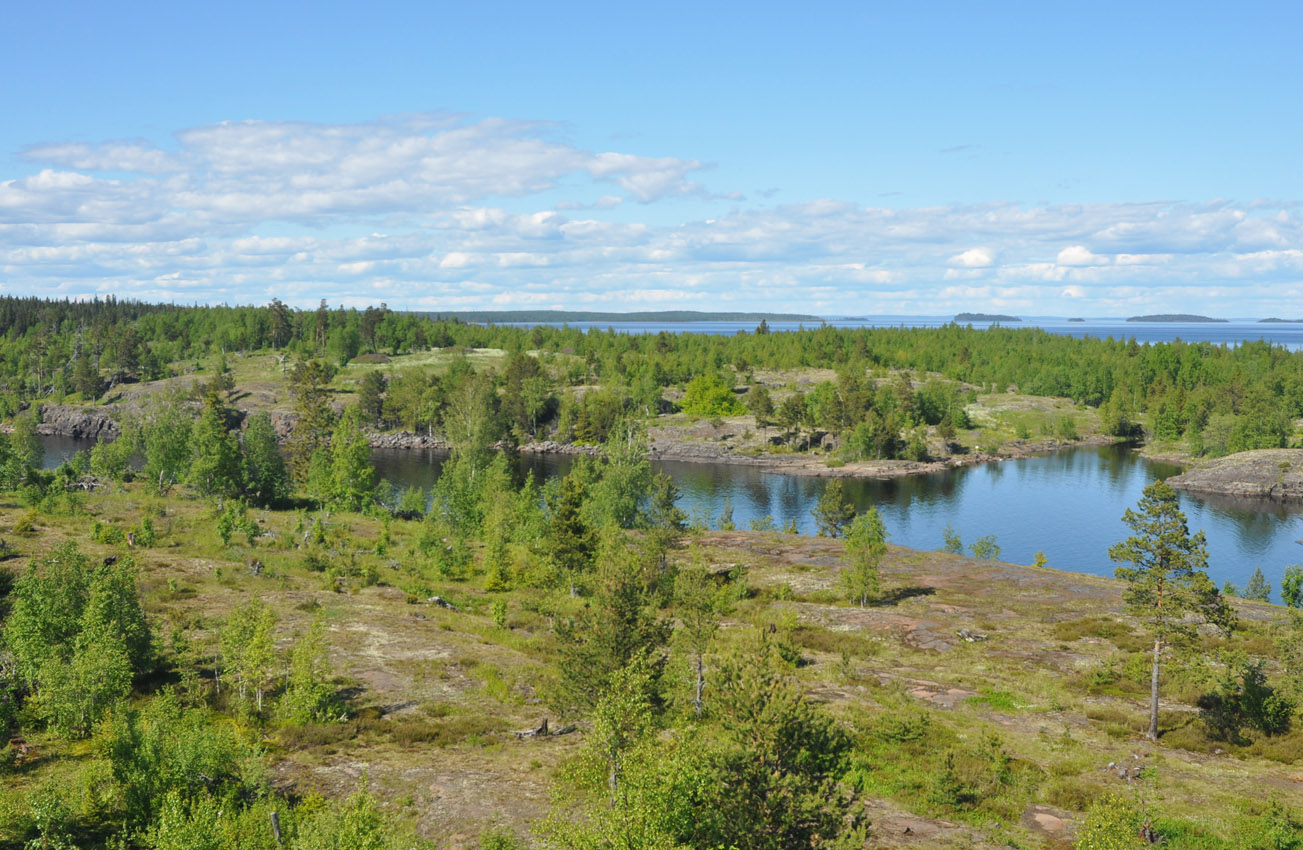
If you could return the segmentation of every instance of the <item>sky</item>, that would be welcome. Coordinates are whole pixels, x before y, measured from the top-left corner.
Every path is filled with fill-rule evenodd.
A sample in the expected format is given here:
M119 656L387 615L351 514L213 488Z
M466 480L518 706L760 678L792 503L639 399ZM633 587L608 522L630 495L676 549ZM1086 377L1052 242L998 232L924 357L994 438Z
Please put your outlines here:
M397 309L770 310L837 316L994 311L1032 316L1117 316L1185 311L1224 318L1303 317L1303 54L1296 45L1303 9L1298 2L1195 3L500 3L50 2L5 4L0 96L0 293L77 298L104 296L185 303L381 304Z

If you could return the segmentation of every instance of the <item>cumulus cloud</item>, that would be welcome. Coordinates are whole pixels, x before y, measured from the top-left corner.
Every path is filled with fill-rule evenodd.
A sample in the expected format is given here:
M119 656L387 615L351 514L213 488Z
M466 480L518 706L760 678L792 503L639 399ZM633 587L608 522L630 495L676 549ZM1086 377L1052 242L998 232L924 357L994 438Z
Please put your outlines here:
M1056 262L1062 266L1092 266L1105 265L1109 264L1109 258L1093 253L1083 245L1073 245L1063 249L1057 254Z
M0 270L10 291L257 302L276 296L307 307L325 295L334 303L388 302L393 307L444 309L497 305L743 304L750 308L929 314L987 306L1052 312L1054 303L1103 313L1136 305L1189 309L1232 301L1264 316L1303 287L1303 212L1297 204L1104 203L1026 206L1009 202L897 209L830 198L783 204L725 200L693 179L704 169L698 159L587 151L557 138L550 124L436 114L346 124L227 122L181 131L172 150L137 142L43 144L22 151L33 173L0 181ZM648 213L646 206L685 196L693 201ZM697 214L674 217L687 205Z
M950 265L966 268L985 268L994 265L994 259L990 250L986 248L971 248L950 258Z

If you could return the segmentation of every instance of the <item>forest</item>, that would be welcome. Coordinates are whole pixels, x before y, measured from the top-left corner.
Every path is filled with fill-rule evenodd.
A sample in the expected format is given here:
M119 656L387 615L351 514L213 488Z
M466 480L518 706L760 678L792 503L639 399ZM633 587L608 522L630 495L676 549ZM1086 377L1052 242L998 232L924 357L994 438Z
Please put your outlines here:
M1120 566L1114 580L1000 562L995 545L927 552L896 548L875 509L857 513L832 484L815 510L819 537L694 523L678 506L674 483L648 463L648 430L664 415L778 427L776 452L847 461L963 451L974 398L1014 393L1060 399L1107 435L1202 456L1293 445L1303 408L1303 355L1261 342L1230 346L1077 339L1026 328L755 331L729 336L500 327L373 308L206 307L0 298L0 411L11 424L0 446L0 845L33 848L618 848L1048 847L1303 848L1296 764L1303 755L1303 568L1287 572L1279 607L1255 587L1232 599L1208 583L1203 535L1187 528L1171 489L1156 483L1124 518L1133 533L1104 554ZM432 491L393 492L371 465L371 438L395 430L437 435L450 454ZM40 428L54 406L109 411L117 437L47 470ZM542 439L586 447L566 475L546 482L518 476L512 453ZM833 377L777 381L808 368Z

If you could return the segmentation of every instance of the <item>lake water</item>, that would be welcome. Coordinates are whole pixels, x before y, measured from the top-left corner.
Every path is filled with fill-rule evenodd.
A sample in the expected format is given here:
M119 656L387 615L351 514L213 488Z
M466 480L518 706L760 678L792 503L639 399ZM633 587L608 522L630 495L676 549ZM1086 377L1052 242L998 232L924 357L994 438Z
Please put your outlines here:
M876 505L894 544L925 550L941 548L945 526L950 525L967 545L986 535L995 535L1002 560L1030 565L1036 552L1042 550L1053 568L1111 576L1115 567L1107 557L1107 548L1130 534L1121 520L1124 509L1135 506L1145 485L1180 471L1176 466L1147 461L1126 446L1066 450L1035 457L954 469L930 475L891 479L842 479L847 494L860 511ZM1207 534L1211 576L1219 586L1228 580L1242 587L1256 566L1261 566L1277 598L1284 566L1303 562L1303 506L1291 507L1267 500L1213 499L1181 494L1181 503L1192 531L1203 530ZM811 512L827 485L827 479L767 473L755 467L655 461L653 467L672 476L680 492L680 505L696 521L715 528L728 500L738 529L769 516L780 529L794 519L802 534L816 533ZM444 457L433 450L376 450L372 457L381 476L399 490L412 486L428 490L438 478ZM573 460L566 455L522 456L521 473L532 470L538 480L565 474ZM88 441L46 437L46 466L53 467L74 452L88 448Z
M1221 322L1193 322L1153 323L1131 322L1118 318L1084 318L1080 323L1054 317L1024 317L1022 321L1003 325L1010 328L1037 327L1052 333L1078 337L1129 339L1133 337L1140 343L1170 342L1177 339L1235 346L1246 340L1264 340L1296 350L1303 349L1303 324L1287 323L1263 323L1250 319ZM573 322L568 325L585 331L613 329L618 332L640 334L665 332L728 335L755 330L756 322L700 321L696 322ZM940 327L952 321L952 317L889 316L830 318L824 320L827 325L840 328L892 327L925 328ZM768 323L771 330L777 332L819 327L820 322L775 322ZM515 327L529 327L536 323L503 323ZM972 323L975 328L987 329L991 323Z
M984 535L995 535L1003 560L1029 565L1037 551L1044 551L1051 567L1110 576L1116 566L1107 557L1107 548L1130 534L1121 519L1124 509L1135 506L1148 482L1178 473L1180 467L1145 460L1127 446L1067 450L1034 457L955 469L935 474L893 479L843 479L843 486L859 511L875 505L883 517L892 543L918 549L940 549L947 524L969 545ZM1242 587L1256 566L1261 566L1277 597L1284 566L1303 562L1303 505L1292 509L1268 500L1210 499L1181 494L1181 503L1192 530L1207 533L1211 575L1219 586L1228 580ZM755 467L677 462L653 462L654 469L671 475L680 491L680 506L699 522L716 528L727 499L731 503L734 525L744 529L768 515L780 529L794 519L802 534L815 534L816 528L811 512L828 483L826 479L767 473ZM443 456L429 451L377 450L373 458L382 476L397 487L430 488L438 476ZM521 468L540 479L565 473L572 460L565 455L522 457Z

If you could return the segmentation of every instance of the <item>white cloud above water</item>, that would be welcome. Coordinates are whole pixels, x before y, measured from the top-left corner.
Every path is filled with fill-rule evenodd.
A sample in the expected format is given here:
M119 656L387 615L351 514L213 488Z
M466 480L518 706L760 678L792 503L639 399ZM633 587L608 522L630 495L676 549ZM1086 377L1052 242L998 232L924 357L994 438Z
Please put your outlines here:
M1272 314L1303 285L1303 209L1299 203L1171 202L1028 205L1006 202L901 209L827 198L779 205L745 202L728 186L707 186L704 165L695 159L584 150L544 123L434 113L351 124L231 121L181 131L166 151L147 142L53 143L30 146L21 153L33 172L0 182L0 268L4 292L261 303L275 296L307 307L317 300L427 309L542 305L618 309L633 303L701 309L782 309L825 314L924 313L994 306L1024 313L1120 314L1142 309Z

